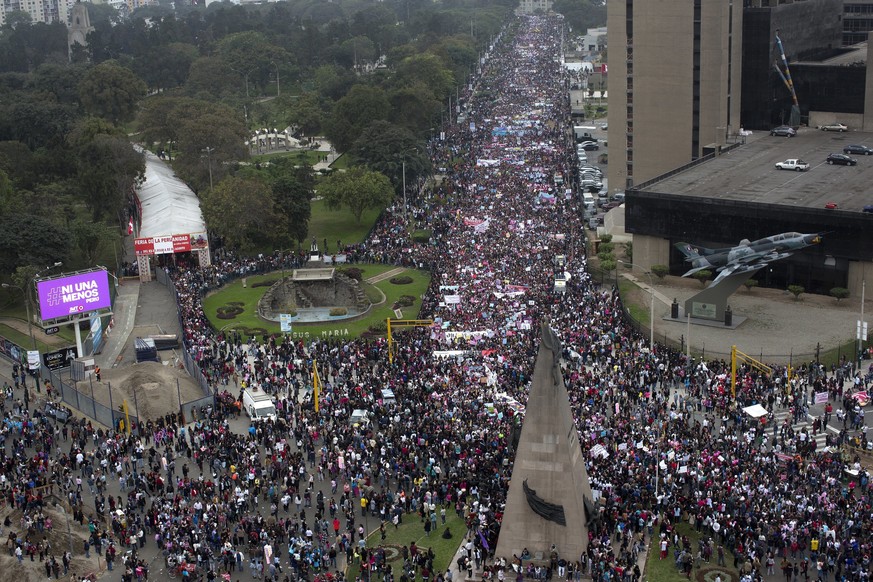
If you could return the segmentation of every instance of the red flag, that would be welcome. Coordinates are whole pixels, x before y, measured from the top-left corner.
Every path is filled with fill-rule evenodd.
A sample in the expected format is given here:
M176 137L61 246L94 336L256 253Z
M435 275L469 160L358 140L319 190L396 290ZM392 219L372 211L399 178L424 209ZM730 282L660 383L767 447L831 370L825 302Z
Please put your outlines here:
M133 233L134 225L133 220L131 217L129 220L128 226L128 230L127 234L129 235Z

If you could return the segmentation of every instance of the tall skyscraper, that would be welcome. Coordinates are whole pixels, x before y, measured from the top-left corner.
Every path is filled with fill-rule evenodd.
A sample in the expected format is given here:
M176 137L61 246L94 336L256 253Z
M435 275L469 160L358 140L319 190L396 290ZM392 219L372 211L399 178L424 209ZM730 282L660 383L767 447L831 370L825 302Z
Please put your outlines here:
M610 191L620 191L688 163L701 156L712 146L724 145L727 136L739 130L743 4L741 0L611 0L607 5L609 48L608 56L609 138L608 178Z

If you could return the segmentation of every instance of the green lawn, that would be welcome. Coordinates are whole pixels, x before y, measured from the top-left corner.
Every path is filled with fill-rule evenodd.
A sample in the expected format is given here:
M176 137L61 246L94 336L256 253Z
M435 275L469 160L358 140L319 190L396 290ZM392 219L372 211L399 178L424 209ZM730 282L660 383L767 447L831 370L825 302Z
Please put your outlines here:
M331 169L338 170L344 170L349 168L350 164L350 158L347 154L342 154L330 165Z
M0 335L17 344L21 347L28 350L32 348L32 342L29 334L20 332L17 330L5 324L0 323ZM37 349L42 353L49 352L59 348L49 346L38 340L36 341Z
M434 574L445 571L448 567L463 539L466 529L465 521L456 515L452 508L447 508L447 517L445 526L438 522L436 531L431 531L429 537L425 535L423 522L416 513L404 514L402 523L396 528L390 523L386 523L386 539L382 542L378 528L378 520L372 517L369 518L369 525L374 531L367 539L367 547L391 546L398 550L403 546L407 546L414 541L420 550L426 552L428 548L432 548L435 556L434 563ZM349 564L346 570L346 580L355 580L360 571L359 563ZM399 580L402 573L402 567L403 561L401 556L391 562L395 580ZM452 535L448 539L441 537L447 526Z
M623 304L628 310L632 318L639 323L648 328L650 321L650 311L648 306L645 308L629 300L628 293L635 288L641 288L635 283L621 276L619 283L619 289Z
M312 150L295 150L289 152L251 155L249 162L253 164L260 162L261 163L267 162L281 158L288 158L294 160L297 165L308 165L312 166L319 162L324 153Z
M315 237L321 247L325 238L328 242L328 250L336 250L336 240L340 240L345 244L356 244L363 241L382 211L373 209L364 211L360 222L356 221L352 212L345 208L334 211L327 208L324 200L320 199L312 201L311 205L312 213L309 224L309 238Z
M668 558L664 560L659 560L658 537L656 530L650 551L648 553L645 578L659 582L687 582L688 578L681 574L676 567L673 547L671 546L668 553ZM697 555L697 544L700 537L696 529L684 522L677 525L676 528L680 535L688 536L691 542L692 554ZM739 580L739 573L733 566L733 554L725 548L725 566L717 567L729 574L730 578L723 575L722 579L726 582ZM713 568L717 566L717 554L715 550L709 564L702 562L699 569ZM716 574L712 574L708 579L714 579ZM696 573L692 572L693 579Z
M242 280L238 280L210 295L204 301L204 312L215 329L235 329L258 328L264 330L269 334L280 333L279 324L262 320L257 314L257 302L270 287L251 287L254 283L267 280L276 281L281 278L281 271L269 274L247 277L247 287L242 287ZM359 320L318 325L294 326L294 332L307 334L311 337L319 337L326 333L339 333L342 338L353 338L358 336L370 326L379 321L383 322L390 317L395 317L392 306L402 294L415 297L415 305L403 309L404 318L412 319L417 318L420 307L420 298L429 285L430 272L409 269L402 273L414 279L412 283L405 285L396 285L386 279L372 286L365 284L365 290L371 299L382 299L377 287L387 299L382 305L372 307L367 317ZM243 312L232 319L220 319L217 315L217 309L232 302L243 302ZM391 265L353 265L362 269L364 279L380 274L395 268Z

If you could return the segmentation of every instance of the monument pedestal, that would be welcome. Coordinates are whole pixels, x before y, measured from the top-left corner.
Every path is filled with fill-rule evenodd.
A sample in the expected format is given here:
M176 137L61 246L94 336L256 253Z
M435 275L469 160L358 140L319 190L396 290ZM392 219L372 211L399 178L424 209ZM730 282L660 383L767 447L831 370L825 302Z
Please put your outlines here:
M694 320L705 320L711 322L717 322L724 326L735 327L735 322L726 323L725 315L728 308L727 299L742 285L760 269L756 269L729 275L699 292L685 301L683 318L689 313ZM736 319L735 315L732 319Z

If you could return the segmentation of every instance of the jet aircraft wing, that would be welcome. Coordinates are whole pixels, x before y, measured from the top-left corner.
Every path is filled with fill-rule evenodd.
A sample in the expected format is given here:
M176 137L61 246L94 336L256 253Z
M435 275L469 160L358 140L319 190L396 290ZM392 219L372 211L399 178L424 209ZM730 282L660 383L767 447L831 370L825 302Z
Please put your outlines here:
M758 253L741 258L734 262L719 269L719 274L713 281L712 286L724 278L731 275L740 273L756 271L767 266L770 263L791 256L792 252L780 253L771 251L766 253Z

